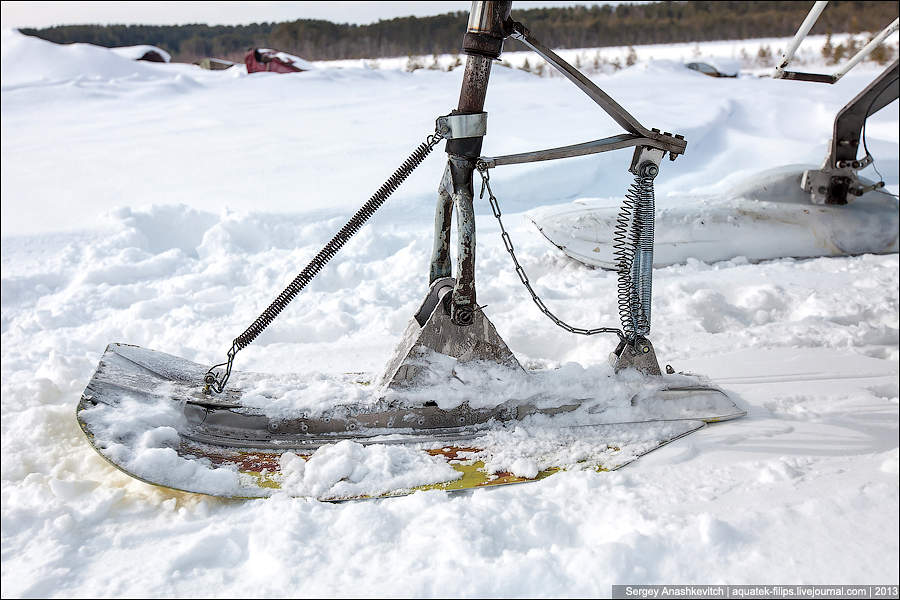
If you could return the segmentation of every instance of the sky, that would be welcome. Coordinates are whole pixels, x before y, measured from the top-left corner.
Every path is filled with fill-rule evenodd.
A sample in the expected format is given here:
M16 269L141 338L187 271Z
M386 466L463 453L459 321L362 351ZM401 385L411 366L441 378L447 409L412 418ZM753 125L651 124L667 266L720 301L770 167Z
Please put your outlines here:
M260 22L276 22L307 18L361 24L408 15L425 16L455 11L468 11L471 3L465 0L445 1L370 2L362 1L322 2L309 1L253 2L148 1L112 2L105 1L63 2L7 1L2 1L2 27L46 27L55 25L95 23L104 24L170 24L203 23L214 25L233 25ZM556 1L516 1L512 8L528 8L604 4L616 4L620 2Z

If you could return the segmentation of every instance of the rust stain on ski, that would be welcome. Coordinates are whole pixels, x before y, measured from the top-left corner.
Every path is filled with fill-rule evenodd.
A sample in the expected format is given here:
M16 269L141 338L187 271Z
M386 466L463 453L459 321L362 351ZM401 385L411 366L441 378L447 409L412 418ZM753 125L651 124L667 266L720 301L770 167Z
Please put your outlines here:
M208 459L214 466L235 465L241 471L247 472L280 471L279 459L281 454L273 453L238 451L199 452L194 449L187 452L190 457Z
M459 453L469 453L469 454L481 452L481 449L472 447L442 447L444 448L432 449L427 450L427 453L432 456L442 456L449 460L466 460L469 458L459 456Z

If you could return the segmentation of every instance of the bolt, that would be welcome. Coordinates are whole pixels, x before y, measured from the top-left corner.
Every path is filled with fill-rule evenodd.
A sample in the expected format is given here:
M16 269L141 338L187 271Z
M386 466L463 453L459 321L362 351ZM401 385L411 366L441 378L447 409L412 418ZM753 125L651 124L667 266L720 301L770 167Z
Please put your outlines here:
M827 188L824 186L820 186L818 189L818 193L823 194L824 194L827 192Z
M639 168L640 175L646 177L655 177L659 172L658 166L651 162L644 162Z
M451 320L457 325L462 326L468 326L473 324L474 320L474 311L469 306L461 305L452 305L452 316Z

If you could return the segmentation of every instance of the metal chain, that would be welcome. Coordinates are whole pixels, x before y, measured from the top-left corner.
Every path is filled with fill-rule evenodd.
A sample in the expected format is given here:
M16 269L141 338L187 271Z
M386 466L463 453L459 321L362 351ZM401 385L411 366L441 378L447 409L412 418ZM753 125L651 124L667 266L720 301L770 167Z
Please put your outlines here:
M475 165L483 181L479 198L483 198L487 190L490 205L494 216L497 220L499 225L503 242L515 266L515 271L522 283L530 294L533 301L545 316L561 328L571 333L588 336L604 333L615 333L621 340L625 341L625 336L620 328L602 327L590 329L572 326L562 320L553 313L549 309L531 286L530 281L524 269L518 261L511 239L503 224L501 211L496 197L492 192L489 182L490 177L487 165L480 161Z

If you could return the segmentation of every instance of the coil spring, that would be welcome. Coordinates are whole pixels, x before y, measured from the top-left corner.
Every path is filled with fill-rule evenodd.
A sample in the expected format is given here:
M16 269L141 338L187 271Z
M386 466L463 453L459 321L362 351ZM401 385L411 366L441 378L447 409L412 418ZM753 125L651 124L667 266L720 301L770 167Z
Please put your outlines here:
M220 394L229 379L235 354L254 341L337 253L350 238L357 233L366 222L405 180L426 158L442 138L438 132L427 137L410 155L341 229L253 322L247 329L233 340L231 349L227 352L227 361L213 366L209 369L204 380L207 386ZM225 374L220 378L214 369L226 366Z
M637 337L646 337L650 329L652 292L652 273L655 215L654 176L648 175L645 169L641 169L641 175L636 175L626 195L616 221L613 236L615 261L618 279L617 290L618 311L623 330L627 339L632 341Z

